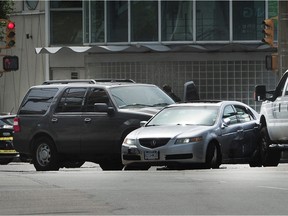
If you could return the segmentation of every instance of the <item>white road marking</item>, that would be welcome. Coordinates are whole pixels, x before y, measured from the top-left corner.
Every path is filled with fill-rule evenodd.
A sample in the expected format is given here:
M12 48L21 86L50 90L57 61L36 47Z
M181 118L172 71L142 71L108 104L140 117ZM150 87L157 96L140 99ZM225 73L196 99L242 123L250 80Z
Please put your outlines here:
M288 188L281 188L277 187L265 186L257 186L259 187L268 189L272 189L279 190L288 191Z

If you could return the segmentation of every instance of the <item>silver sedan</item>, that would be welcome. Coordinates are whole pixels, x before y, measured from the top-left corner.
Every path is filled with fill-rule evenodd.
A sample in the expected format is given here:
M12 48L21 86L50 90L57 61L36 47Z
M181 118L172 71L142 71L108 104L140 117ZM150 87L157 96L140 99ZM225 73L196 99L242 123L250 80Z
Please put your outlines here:
M143 126L127 135L122 145L122 160L126 170L133 169L148 169L152 166L164 165L171 168L195 167L195 165L205 168L218 168L223 163L249 163L252 167L261 165L261 159L257 143L259 130L259 121L257 112L243 103L235 101L207 101L205 102L196 102L170 105L163 109L147 122L142 122Z

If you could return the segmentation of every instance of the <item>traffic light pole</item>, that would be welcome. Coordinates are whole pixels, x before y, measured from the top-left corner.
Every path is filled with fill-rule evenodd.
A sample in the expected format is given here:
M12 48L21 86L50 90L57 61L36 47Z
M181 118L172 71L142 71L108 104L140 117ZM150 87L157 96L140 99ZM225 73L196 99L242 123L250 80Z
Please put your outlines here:
M279 1L278 4L278 26L279 24L278 31L278 43L279 67L279 73L280 77L288 68L288 1Z

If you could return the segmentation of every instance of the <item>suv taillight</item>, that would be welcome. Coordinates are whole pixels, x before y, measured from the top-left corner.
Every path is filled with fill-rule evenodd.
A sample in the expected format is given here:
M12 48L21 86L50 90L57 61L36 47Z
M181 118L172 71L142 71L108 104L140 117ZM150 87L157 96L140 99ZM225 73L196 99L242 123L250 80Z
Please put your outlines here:
M14 132L20 132L20 126L19 121L20 123L20 118L16 117L15 117L13 122L13 126Z

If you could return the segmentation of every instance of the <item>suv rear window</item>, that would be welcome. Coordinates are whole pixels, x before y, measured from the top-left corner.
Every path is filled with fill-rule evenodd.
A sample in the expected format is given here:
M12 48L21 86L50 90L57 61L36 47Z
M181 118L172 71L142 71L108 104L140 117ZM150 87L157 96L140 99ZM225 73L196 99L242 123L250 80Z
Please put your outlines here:
M28 93L25 99L24 99L19 111L19 114L45 114L49 107L54 97L58 90L57 88L34 88L36 89L31 89Z

